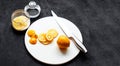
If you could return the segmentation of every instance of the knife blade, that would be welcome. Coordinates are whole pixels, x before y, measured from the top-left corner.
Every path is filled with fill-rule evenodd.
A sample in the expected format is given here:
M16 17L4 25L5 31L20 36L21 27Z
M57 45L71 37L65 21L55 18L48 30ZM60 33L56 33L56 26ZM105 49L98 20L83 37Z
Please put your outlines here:
M64 25L56 14L51 10L51 12L53 16L53 17L58 25L68 38L69 38L75 41L76 46L77 48L85 53L87 52L87 49L86 48L78 38L71 32L70 32L66 26L67 25Z

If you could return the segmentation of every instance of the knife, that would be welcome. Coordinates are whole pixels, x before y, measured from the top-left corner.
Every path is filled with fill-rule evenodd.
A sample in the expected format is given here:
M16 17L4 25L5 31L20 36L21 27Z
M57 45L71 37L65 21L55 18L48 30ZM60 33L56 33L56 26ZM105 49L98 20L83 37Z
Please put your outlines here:
M68 38L69 38L75 41L75 43L77 48L85 53L87 52L87 50L80 40L71 32L70 32L66 26L67 25L64 25L56 14L51 10L51 12L53 16L53 17L58 25Z

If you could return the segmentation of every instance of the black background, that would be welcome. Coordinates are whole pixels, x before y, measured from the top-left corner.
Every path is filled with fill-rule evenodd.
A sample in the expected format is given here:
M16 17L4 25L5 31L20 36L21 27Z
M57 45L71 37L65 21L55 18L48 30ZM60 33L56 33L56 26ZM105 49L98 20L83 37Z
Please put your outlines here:
M88 50L88 52L87 54L81 53L74 59L71 61L65 64L62 65L67 66L111 66L120 66L120 0L34 0L41 6L42 10L40 16L34 19L31 19L31 23L40 18L46 17L47 16L51 16L51 12L50 11L51 9L55 11L58 16L63 17L70 20L71 21L81 30L84 42L84 44ZM25 47L24 42L24 37L25 31L21 32L18 32L14 30L11 26L11 13L17 9L25 8L23 7L28 4L30 0L0 0L0 66L46 66L46 64L44 64L34 59L28 52Z

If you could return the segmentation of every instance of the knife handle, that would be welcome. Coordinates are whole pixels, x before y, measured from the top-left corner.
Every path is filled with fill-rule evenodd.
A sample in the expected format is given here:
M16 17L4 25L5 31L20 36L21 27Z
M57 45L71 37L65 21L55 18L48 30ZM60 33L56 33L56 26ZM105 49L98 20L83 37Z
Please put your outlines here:
M72 37L76 44L78 49L79 49L85 53L87 52L87 50L81 41L73 34L73 36Z

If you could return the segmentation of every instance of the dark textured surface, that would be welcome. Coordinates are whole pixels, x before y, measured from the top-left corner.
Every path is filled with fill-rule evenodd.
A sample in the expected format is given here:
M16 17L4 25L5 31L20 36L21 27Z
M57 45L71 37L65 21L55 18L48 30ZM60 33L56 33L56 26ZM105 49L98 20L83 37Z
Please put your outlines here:
M34 0L41 6L42 10L42 11L39 17L31 20L32 22L38 19L44 17L49 16L51 15L50 11L51 9L55 11L59 16L66 18L72 21L81 31L83 36L84 44L88 50L88 53L86 54L80 53L76 58L69 62L65 64L62 65L67 66L111 66L120 66L120 0ZM0 66L45 66L47 65L40 62L39 62L32 57L27 51L24 45L24 35L25 31L23 32L18 32L11 28L11 15L13 11L17 9L24 8L24 6L31 0L0 0Z

